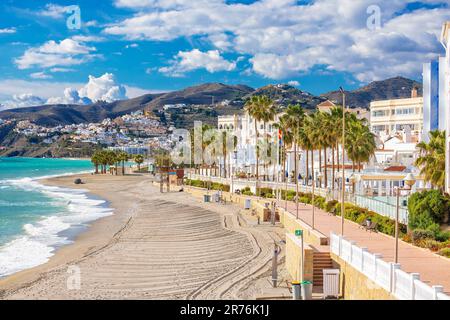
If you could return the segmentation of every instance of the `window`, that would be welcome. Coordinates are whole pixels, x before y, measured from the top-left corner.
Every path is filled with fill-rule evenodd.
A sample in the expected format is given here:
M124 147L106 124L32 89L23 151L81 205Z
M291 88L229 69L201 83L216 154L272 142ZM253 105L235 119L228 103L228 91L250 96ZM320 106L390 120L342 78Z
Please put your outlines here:
M395 110L394 114L399 115L406 115L415 114L415 109L413 108L398 108L400 109L395 109Z
M381 117L386 115L386 112L384 111L373 111L372 114L373 117Z
M372 127L373 132L376 132L377 133L385 130L385 126L383 125L377 125Z

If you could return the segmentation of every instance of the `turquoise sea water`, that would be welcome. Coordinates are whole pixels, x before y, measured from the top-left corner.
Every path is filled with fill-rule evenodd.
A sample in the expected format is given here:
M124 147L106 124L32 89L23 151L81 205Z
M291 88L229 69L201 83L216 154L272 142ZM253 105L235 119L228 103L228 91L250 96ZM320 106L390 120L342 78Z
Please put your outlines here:
M107 208L103 200L89 197L84 190L76 190L64 188L45 186L38 182L41 178L92 171L92 164L86 160L46 159L12 158L0 158L0 277L44 263L54 254L55 249L72 241L71 237L78 230L82 230L89 222L111 214L111 209Z

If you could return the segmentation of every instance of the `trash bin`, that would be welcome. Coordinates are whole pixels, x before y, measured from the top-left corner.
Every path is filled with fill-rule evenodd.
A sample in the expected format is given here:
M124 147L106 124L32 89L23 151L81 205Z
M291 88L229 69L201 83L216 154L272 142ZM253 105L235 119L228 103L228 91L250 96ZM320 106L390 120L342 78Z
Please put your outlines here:
M292 282L292 288L293 300L301 300L301 295L300 282L296 281Z
M247 210L251 209L251 199L246 199L245 201L245 205L244 208Z
M312 292L313 286L312 282L308 281L303 281L301 284L301 292L302 300L312 300Z
M211 198L211 196L209 195L204 195L204 202L210 202Z

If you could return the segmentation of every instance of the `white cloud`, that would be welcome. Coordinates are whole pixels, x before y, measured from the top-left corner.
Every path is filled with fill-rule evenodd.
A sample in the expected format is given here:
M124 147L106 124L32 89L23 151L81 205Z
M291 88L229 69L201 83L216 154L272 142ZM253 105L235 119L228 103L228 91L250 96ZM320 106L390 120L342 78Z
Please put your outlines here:
M27 107L45 104L45 100L41 98L30 93L25 94L13 95L11 100L4 101L1 105L0 103L0 109L22 108Z
M84 26L89 27L96 27L100 24L95 20L90 20L92 21L88 21L84 23Z
M47 100L46 103L47 104L53 105L58 104L89 104L93 102L90 99L85 97L83 98L79 96L79 92L75 89L71 88L66 88L62 97L52 97Z
M443 52L438 40L442 23L450 18L450 11L446 0L424 0L419 2L431 4L443 4L437 9L427 9L405 10L408 5L417 0L316 0L307 4L300 4L295 0L260 0L251 4L229 3L223 0L205 1L171 0L115 0L116 6L136 10L134 15L117 23L110 25L103 31L108 34L119 35L129 40L171 41L181 37L199 36L207 40L216 48L223 51L231 51L251 56L250 61L254 72L265 77L275 79L283 79L309 72L316 66L324 66L330 70L350 72L361 81L369 81L396 75L419 76L422 63ZM381 10L382 29L370 30L367 26L368 15L367 10L370 5L378 5Z
M56 68L52 68L51 67L50 72L55 73L61 72L62 73L68 72L72 72L76 70L69 68L62 68L54 67Z
M96 51L96 47L89 47L79 42L72 39L65 39L58 43L52 40L47 42L39 47L27 49L23 55L15 60L15 62L19 69L27 69L35 67L47 68L49 67L78 65L84 63L93 59L96 55L91 53Z
M109 73L106 73L100 77L96 78L93 76L89 76L89 81L84 87L79 90L80 97L84 97L88 98L92 101L99 101L114 102L112 101L127 99L125 87L116 83L114 75Z
M37 12L38 15L51 18L56 19L62 18L65 15L67 7L54 4L47 4L44 9Z
M77 35L70 38L74 40L74 41L81 42L103 42L107 40L106 38L98 36L88 35Z
M213 73L221 71L233 71L236 67L236 62L230 62L223 58L218 50L214 50L203 52L197 49L193 49L192 51L181 51L174 57L171 66L161 68L158 70L162 73L174 76L182 76L184 73L198 69L206 69L208 72Z
M135 48L139 47L139 44L135 43L131 43L133 44L126 45L125 48L127 49L131 48Z
M296 87L300 86L300 83L299 82L295 80L292 80L287 83L287 84L291 86Z
M30 74L30 77L34 79L51 79L52 77L52 76L47 74L43 72L38 72Z
M0 105L4 105L0 109L18 108L48 104L89 104L94 101L103 100L110 102L120 99L132 98L151 93L159 93L164 92L159 90L146 90L141 88L123 85L117 83L112 74L107 73L102 76L97 78L90 76L87 84L79 83L58 83L46 81L29 81L12 79L6 80L0 80L0 86L2 89L0 95Z
M4 29L0 29L0 34L13 34L17 32L16 28L2 28Z

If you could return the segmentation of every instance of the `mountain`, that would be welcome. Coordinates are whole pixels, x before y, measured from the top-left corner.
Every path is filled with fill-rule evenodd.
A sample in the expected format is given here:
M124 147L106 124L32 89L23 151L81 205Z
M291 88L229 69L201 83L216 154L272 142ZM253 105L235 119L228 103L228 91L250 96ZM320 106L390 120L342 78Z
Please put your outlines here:
M211 124L216 124L218 115L225 115L243 112L244 101L254 95L266 95L284 106L299 103L306 109L313 110L320 103L327 99L341 103L341 95L339 91L330 92L319 96L315 96L309 93L285 84L271 85L256 89L243 85L229 85L218 83L207 83L182 90L159 94L148 94L135 98L111 103L99 102L89 105L48 105L17 109L5 110L0 112L0 119L7 119L28 120L40 125L50 126L89 122L100 122L106 118L113 118L139 110L149 110L164 119L165 115L161 110L164 105L176 104L199 105L194 109L185 111L177 110L170 112L172 122L177 126L187 128L191 126L194 120L198 120ZM417 86L420 96L422 92L422 85L415 81L401 77L397 77L381 81L377 81L354 91L347 91L347 104L352 107L368 107L371 101L378 100L410 97L412 88ZM226 101L229 103L220 103Z
M165 105L170 104L188 104L211 105L212 101L218 103L227 100L234 100L239 99L255 90L247 86L241 85L230 86L218 83L211 83L187 88L183 90L160 94L149 94L139 97L127 100L117 101L111 103L99 102L89 105L48 105L6 110L0 112L0 119L6 119L29 120L39 125L48 126L52 126L70 124L76 124L86 122L100 122L106 118L114 118L129 113L140 110L147 110L152 111L161 108ZM207 122L212 119L206 119ZM214 112L211 116L215 116Z
M422 83L402 77L396 77L385 80L372 82L368 85L353 91L346 91L346 104L351 107L358 107L369 108L371 101L406 98L411 98L411 92L414 87L418 88L418 92L419 96L422 96ZM333 91L320 96L332 101L342 105L342 94L338 91Z
M100 122L106 118L113 118L139 110L142 110L147 103L160 95L158 94L148 94L137 98L109 103L99 102L89 105L48 105L6 110L0 112L0 118L5 119L29 120L39 125L48 126L52 126L70 124L76 124L86 122Z
M256 91L252 88L244 85L227 85L219 83L209 83L196 86L190 87L183 90L166 93L154 99L145 105L147 110L152 110L163 107L164 105L175 104L208 105L212 105L227 100L231 101L239 99L250 93Z
M265 95L284 107L290 104L300 104L303 108L308 109L315 109L317 105L326 100L326 98L322 97L318 97L289 85L285 84L278 84L276 85L269 85L258 89L244 97L244 99L250 97L254 95Z

